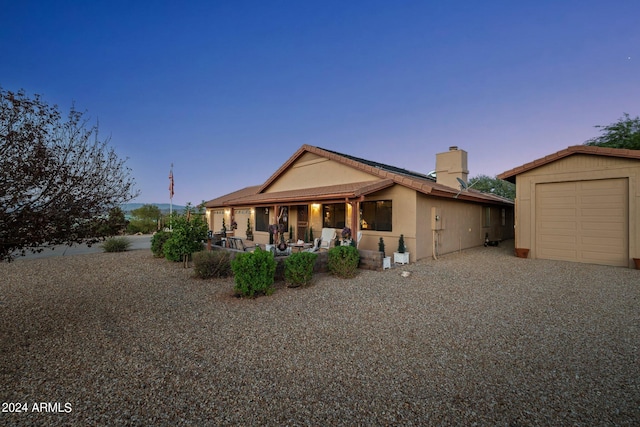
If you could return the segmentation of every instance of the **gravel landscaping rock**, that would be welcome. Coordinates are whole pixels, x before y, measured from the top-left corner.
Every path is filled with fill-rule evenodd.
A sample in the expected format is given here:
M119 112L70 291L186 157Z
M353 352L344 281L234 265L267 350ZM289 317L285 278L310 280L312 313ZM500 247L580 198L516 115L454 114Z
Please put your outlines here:
M0 412L1 425L492 425L515 426L544 425L640 425L640 270L513 257L513 241L497 247L482 247L383 271L361 271L355 279L341 280L326 274L317 274L311 286L290 289L280 282L273 296L242 300L233 296L233 280L194 280L191 269L154 257L146 250L21 260L0 265L0 402L7 411L10 403L26 403L26 412Z

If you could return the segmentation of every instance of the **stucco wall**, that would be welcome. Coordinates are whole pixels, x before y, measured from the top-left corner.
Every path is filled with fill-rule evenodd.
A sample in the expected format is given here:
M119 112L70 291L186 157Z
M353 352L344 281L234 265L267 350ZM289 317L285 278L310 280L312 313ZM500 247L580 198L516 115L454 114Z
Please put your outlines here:
M293 164L274 182L269 187L266 192L274 192L326 186L349 183L379 180L379 178L348 166L339 163L316 155L312 153L306 153Z
M504 240L513 238L513 209L509 207L492 206L418 195L418 205L420 214L417 226L422 236L420 250L417 256L424 258L433 256L433 235L432 224L433 208L440 219L435 222L436 255L440 255L478 246L484 244L485 235L488 233L490 240ZM484 220L487 206L490 210L490 225L486 226ZM502 213L504 209L505 218L503 223Z
M413 263L416 259L416 192L401 186L397 185L365 197L365 201L370 201L391 200L393 205L392 216L392 231L362 230L362 240L358 248L366 250L378 250L378 245L380 237L384 238L386 256L391 256L398 247L398 242L400 234L404 234L404 239L407 250L410 254L410 259Z

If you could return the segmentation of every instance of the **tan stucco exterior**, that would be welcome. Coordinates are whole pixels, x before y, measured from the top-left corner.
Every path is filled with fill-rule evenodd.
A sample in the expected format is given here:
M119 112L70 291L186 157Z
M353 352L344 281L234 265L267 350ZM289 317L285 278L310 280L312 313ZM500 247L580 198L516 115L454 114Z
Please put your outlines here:
M264 191L269 193L310 188L324 186L338 185L351 182L360 182L377 180L378 178L367 173L356 169L347 167L333 160L322 157L312 153L306 153L288 168L270 185Z
M640 156L630 157L625 154L631 150L618 150L612 149L598 150L593 147L583 147L577 146L538 161L540 165L536 166L535 162L499 175L503 179L516 180L516 200L515 241L516 247L528 248L531 258L572 259L569 253L566 258L561 254L540 256L540 227L546 225L541 215L552 215L548 211L540 212L540 191L552 188L579 188L588 184L592 188L602 187L601 196L592 195L590 200L583 201L597 207L590 209L592 228L600 228L593 233L600 232L598 239L602 245L608 244L607 239L614 239L624 257L622 262L607 259L604 255L600 259L596 258L577 257L576 261L633 267L632 258L640 257ZM627 223L622 225L627 235L619 236L607 231L606 219L614 214ZM625 193L614 199L607 197L607 185ZM566 208L565 215L579 215L575 209ZM592 225L600 219L595 215L602 215L602 226ZM574 196L558 192L567 200ZM570 184L574 187L563 186L559 184ZM614 206L610 200L616 200ZM634 152L629 156L637 156ZM581 220L577 216L575 221Z
M254 191L241 192L207 202L211 230L220 230L223 215L228 226L234 218L238 225L236 236L245 237L246 219L251 218L254 229L254 241L260 244L268 244L269 232L256 230L254 212L258 209L269 209L269 223L275 223L277 211L284 207L288 209L288 224L294 228L294 239L298 238L297 219L298 206L305 206L308 213L308 226L313 228L314 237L320 237L323 226L322 204L345 204L345 224L355 232L361 231L360 249L377 250L380 237L384 239L387 257L397 250L399 237L402 233L411 261L434 256L434 247L437 255L482 245L487 232L491 240L508 239L513 237L513 206L509 201L477 192L461 192L458 186L454 188L438 184L428 177L384 165L377 165L340 154L308 146L304 146L263 184ZM392 201L391 231L380 231L365 228L360 217L361 203L371 201ZM490 225L484 223L486 209L490 209ZM501 215L502 210L506 211L504 224ZM438 214L438 221L432 220Z

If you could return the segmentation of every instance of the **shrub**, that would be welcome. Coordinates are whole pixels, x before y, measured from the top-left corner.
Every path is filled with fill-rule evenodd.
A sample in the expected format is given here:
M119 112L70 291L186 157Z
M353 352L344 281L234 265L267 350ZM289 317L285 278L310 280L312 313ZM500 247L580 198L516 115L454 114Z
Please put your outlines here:
M163 248L165 243L172 236L171 232L163 231L159 231L152 236L151 243L151 248L152 252L155 257L163 257L164 255Z
M234 290L237 295L241 296L254 297L255 294L261 293L269 296L273 291L274 278L276 266L276 262L271 252L257 248L254 252L239 253L231 262L231 266L235 277L235 285Z
M126 251L130 247L131 243L127 238L123 237L114 237L106 240L102 245L103 250L106 252L122 252Z
M194 272L196 277L204 279L211 278L219 278L231 276L231 257L229 252L225 251L201 251L193 254L193 258Z
M351 278L356 276L359 260L359 253L357 248L352 246L337 246L332 248L328 252L328 267L331 273L342 278Z
M305 252L301 252L299 253L295 253L291 255L284 261L285 265L285 269L284 274L286 283L290 285L297 286L305 285L311 282L313 274L313 268L317 257L317 253Z
M398 248L398 252L401 253L405 253L406 249L406 248L403 235L402 233L399 238Z
M166 258L175 262L183 260L186 266L189 259L192 253L203 250L203 242L207 237L207 225L199 213L192 214L192 207L188 203L184 215L177 215L172 218L173 230L170 237L165 243L163 247L163 252Z
M129 234L136 234L142 231L141 230L136 224L130 222L127 226L126 229L126 233Z
M379 251L383 253L383 257L386 257L385 250L385 246L384 241L382 237L380 237L378 245L379 249Z

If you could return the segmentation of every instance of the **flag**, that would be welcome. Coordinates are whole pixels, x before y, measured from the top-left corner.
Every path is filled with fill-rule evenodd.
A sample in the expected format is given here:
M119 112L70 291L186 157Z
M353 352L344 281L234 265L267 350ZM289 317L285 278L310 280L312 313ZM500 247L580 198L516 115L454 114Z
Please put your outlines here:
M169 182L169 187L170 199L172 199L174 194L174 181L172 167L174 166L172 165L169 176L170 184Z

